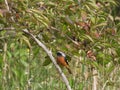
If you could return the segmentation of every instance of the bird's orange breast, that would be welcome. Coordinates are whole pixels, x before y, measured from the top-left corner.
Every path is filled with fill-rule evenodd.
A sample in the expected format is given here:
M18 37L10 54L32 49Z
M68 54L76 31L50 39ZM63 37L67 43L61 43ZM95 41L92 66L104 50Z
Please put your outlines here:
M58 57L57 58L57 63L64 66L67 66L67 64L64 57L60 56Z

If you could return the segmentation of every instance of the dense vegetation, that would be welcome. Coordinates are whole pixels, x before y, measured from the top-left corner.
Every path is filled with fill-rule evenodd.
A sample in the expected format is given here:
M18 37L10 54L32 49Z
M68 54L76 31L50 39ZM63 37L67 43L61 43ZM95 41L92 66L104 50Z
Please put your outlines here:
M93 84L95 79L92 77L96 76L97 90L116 90L120 88L120 43L120 12L119 1L115 0L7 0L1 0L0 3L0 90L61 90L66 90L65 84L62 81L60 76L51 62L45 51L37 45L35 41L28 35L26 35L22 30L27 30L38 38L45 45L52 51L54 57L56 57L56 51L62 51L67 54L67 57L69 61L70 67L72 69L73 75L71 75L67 72L65 68L61 68L67 77L71 86L73 90L93 90ZM98 70L94 76L93 69Z

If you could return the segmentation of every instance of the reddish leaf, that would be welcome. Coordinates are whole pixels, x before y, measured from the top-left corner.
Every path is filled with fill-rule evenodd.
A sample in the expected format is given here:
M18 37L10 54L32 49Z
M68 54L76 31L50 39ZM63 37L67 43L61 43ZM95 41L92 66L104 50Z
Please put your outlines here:
M92 59L92 60L96 61L96 58L92 50L88 50L90 51L87 51L87 57Z

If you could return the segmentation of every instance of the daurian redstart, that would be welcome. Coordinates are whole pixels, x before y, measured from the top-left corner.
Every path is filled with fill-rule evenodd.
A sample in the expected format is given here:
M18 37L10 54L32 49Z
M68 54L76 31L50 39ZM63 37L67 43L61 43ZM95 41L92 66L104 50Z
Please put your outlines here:
M63 52L59 51L57 53L57 63L62 66L66 67L66 68L71 75L72 73L69 66L68 62L66 58L66 56Z

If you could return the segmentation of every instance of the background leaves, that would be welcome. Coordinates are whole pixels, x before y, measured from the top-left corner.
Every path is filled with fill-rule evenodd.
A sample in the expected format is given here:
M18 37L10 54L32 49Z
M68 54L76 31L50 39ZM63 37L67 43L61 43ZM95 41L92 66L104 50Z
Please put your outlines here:
M63 67L63 71L67 75L72 88L75 90L81 90L91 88L92 90L92 79L93 77L91 68L94 67L97 69L99 77L99 84L97 87L101 90L101 89L108 90L115 90L120 88L119 83L119 73L120 75L119 69L120 57L119 59L120 53L119 55L120 49L120 32L119 30L120 26L120 22L119 1L113 0L96 0L98 1L92 0L50 0L52 1L46 0L15 0L7 1L10 9L8 11L4 0L0 1L0 2L0 63L0 81L1 85L0 89L4 90L11 89L11 90L16 89L20 89L24 90L29 89L35 90L39 89L44 90L58 90L65 89L65 85L62 82L54 67L47 57L46 53L40 48L37 45L31 38L22 32L23 29L27 29L31 33L33 34L49 48L53 52L53 56L57 57L56 56L56 51L62 51L67 54L69 63L72 70L74 74L71 77ZM90 55L87 51L91 51Z

